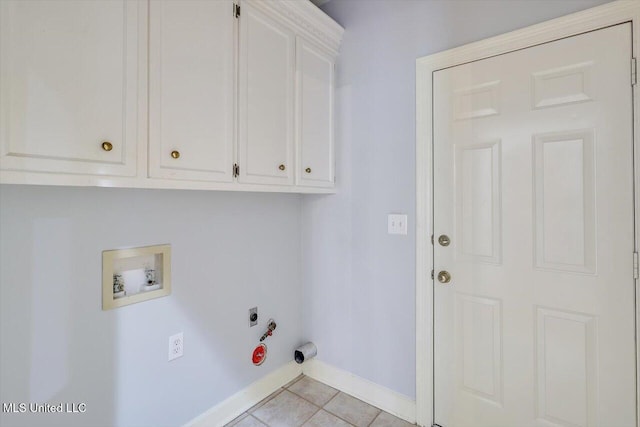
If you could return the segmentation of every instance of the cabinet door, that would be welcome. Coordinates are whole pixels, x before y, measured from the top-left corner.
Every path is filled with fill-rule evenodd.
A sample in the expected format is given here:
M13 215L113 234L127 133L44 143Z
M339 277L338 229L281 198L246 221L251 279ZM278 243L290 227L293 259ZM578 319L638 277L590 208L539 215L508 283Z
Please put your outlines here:
M320 187L332 187L334 183L334 102L333 98L334 90L334 59L317 47L298 36L296 46L297 72L297 185Z
M293 184L293 173L294 65L295 41L294 34L268 15L247 2L242 2L240 22L240 88L239 164L240 170L239 181L245 183L282 184Z
M136 174L136 147L138 135L140 97L138 90L143 87L145 62L146 2L120 0L98 1L42 0L1 0L0 5L0 168L4 170L131 176Z
M151 177L213 181L232 181L232 173L234 138L233 128L234 84L234 31L233 2L225 0L212 1L194 0L153 0L150 7L150 128L149 162Z

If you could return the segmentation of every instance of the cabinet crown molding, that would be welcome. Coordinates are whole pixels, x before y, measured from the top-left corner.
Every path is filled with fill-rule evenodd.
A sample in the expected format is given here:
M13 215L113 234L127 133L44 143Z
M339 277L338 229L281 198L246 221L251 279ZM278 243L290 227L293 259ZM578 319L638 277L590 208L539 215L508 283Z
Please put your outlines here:
M283 21L297 33L305 37L328 50L333 55L337 55L340 45L344 30L341 26L310 1L290 0L243 0L242 3L249 3L253 7L259 9L263 12Z

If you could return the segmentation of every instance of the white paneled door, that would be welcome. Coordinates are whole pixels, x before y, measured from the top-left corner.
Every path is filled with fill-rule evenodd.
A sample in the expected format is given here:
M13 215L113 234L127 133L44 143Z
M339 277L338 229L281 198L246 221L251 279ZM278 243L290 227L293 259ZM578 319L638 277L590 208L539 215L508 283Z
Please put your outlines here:
M434 313L435 423L446 427L605 426L626 427L636 426L635 341L633 254L633 165L631 59L631 24L623 24L434 72Z

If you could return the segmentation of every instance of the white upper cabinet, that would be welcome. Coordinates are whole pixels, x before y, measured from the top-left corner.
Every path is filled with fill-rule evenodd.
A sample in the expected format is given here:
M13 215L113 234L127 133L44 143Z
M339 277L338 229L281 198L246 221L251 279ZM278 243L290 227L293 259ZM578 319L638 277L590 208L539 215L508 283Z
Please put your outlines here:
M139 107L146 101L140 97L139 88L144 87L146 16L146 2L130 1L1 0L0 9L0 169L14 171L53 172L72 174L135 176L139 125Z
M295 34L267 13L245 1L241 7L239 49L239 162L239 181L243 183L272 184L293 184L294 136L294 108Z
M307 0L0 0L0 183L316 193L332 193L334 186L334 65L344 29Z
M321 187L333 187L334 181L334 59L322 49L298 36L296 44L297 52L297 159L297 185Z
M149 176L160 178L228 182L232 182L234 135L234 82L235 19L233 13L234 2L230 0L205 1L201 0L154 0L150 2L149 135Z

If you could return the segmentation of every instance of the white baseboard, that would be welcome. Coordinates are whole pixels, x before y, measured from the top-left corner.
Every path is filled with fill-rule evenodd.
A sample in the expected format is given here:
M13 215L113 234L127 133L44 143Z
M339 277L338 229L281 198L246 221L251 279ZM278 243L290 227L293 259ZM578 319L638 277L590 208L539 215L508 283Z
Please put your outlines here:
M308 376L368 403L411 423L416 423L416 401L402 394L338 368L330 365L317 359L312 359L304 362L302 369L303 373Z
M249 385L249 386L216 405L204 413L185 424L184 427L221 427L255 405L275 391L301 374L302 374L301 366L292 361L282 367Z

